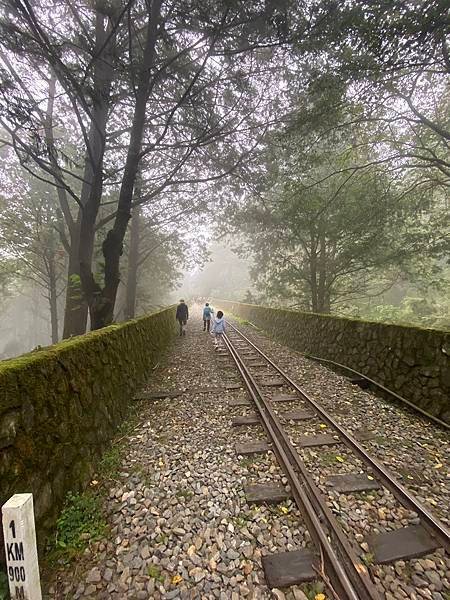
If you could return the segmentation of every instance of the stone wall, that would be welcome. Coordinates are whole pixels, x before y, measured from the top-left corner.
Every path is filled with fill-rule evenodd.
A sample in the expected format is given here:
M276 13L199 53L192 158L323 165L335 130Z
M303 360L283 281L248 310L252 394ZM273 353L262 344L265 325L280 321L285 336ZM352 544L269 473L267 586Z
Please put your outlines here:
M214 303L216 310L225 310L249 321L296 350L344 364L368 376L442 420L450 423L450 332L407 326L387 324L340 317L269 308L228 301L219 300Z
M14 493L33 492L40 543L53 526L68 490L77 491L87 484L96 463L118 426L126 416L134 393L148 377L150 368L157 363L161 352L171 340L175 331L174 309L170 308L149 316L81 336L17 358L0 362L0 505Z

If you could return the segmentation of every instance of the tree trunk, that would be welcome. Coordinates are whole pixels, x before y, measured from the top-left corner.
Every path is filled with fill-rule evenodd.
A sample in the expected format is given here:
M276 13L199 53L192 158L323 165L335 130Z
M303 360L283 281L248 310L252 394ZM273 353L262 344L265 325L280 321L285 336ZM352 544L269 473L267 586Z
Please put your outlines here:
M322 222L319 226L319 249L318 272L317 301L318 312L323 313L329 312L330 305L329 304L329 294L326 285L327 271L326 239Z
M103 189L103 167L106 136L106 128L109 110L111 88L114 75L114 63L113 54L116 42L115 35L111 33L110 28L105 22L105 17L99 10L96 15L96 58L94 62L94 87L93 94L94 102L88 140L89 146L86 153L85 166L81 196L82 203L78 253L79 259L79 273L84 297L87 301L91 318L91 329L97 329L102 321L98 316L104 311L100 285L96 282L92 269L92 261L96 229L95 227Z
M73 219L68 200L66 191L60 184L58 177L54 177L59 201L61 218L59 225L61 242L69 256L63 330L63 339L86 333L87 313L88 309L87 304L81 292L79 261L80 212L78 211L77 222ZM64 178L56 158L56 153L54 145L53 124L53 112L56 89L56 75L52 73L49 82L49 97L46 112L45 127L46 141L50 151L50 157L56 172L62 181ZM63 217L69 234L69 240L64 233Z
M137 279L140 238L140 207L136 207L133 212L131 222L130 241L130 245L128 261L128 269L126 291L125 318L126 320L135 318Z
M57 343L59 338L58 325L57 291L56 268L55 270L54 256L51 256L49 263L49 303L50 307L51 327L52 344Z
M81 335L86 332L86 328L88 312L88 305L84 297L81 285L79 258L79 229L77 229L76 235L73 236L69 253L67 283L65 304L63 334L63 340L72 336Z
M92 329L100 328L110 324L113 320L115 304L120 277L120 259L123 247L123 241L129 222L133 196L133 192L138 172L144 129L146 121L146 110L150 87L151 72L154 59L158 23L160 14L161 0L153 0L149 15L145 47L139 75L134 113L127 155L119 197L118 207L113 228L108 232L102 247L105 263L105 284L102 291L97 285L94 292L93 300L90 304L91 324Z
M318 312L318 301L317 278L317 260L316 253L312 249L309 264L309 268L310 274L309 278L311 294L311 308L312 312Z

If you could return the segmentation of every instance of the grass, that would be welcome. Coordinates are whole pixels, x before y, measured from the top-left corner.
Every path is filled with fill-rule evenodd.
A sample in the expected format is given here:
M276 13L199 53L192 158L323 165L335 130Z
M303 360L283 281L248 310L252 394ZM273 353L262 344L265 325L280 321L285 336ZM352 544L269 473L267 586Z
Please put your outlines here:
M302 585L302 590L309 600L314 600L317 595L325 593L325 584L321 581L316 581L318 582L313 582Z
M161 583L165 582L164 581L164 577L161 573L160 569L155 565L149 565L148 569L148 573L149 577L150 577Z
M121 462L121 452L119 446L112 446L109 450L104 453L100 462L98 470L99 474L102 478L109 479L113 477L117 472L120 466Z
M68 493L64 507L56 523L56 533L53 545L48 557L50 562L68 563L73 558L81 553L92 543L102 538L106 532L107 528L102 509L102 499L99 494L89 490L81 494Z
M243 458L239 460L239 465L243 468L248 468L254 465L254 461L255 462L253 458Z
M267 505L268 512L276 517L283 517L288 520L288 521L292 519L292 514L293 504L288 501L286 502L282 502L276 505L270 505L272 504Z
M0 571L0 600L9 600L8 581L7 575L4 571Z
M231 521L238 529L242 529L246 527L251 520L252 519L242 515L238 515L240 516L232 517Z
M102 507L104 496L108 487L106 482L114 478L120 468L122 459L122 450L118 443L125 437L131 434L136 427L138 416L138 407L132 409L128 419L117 429L117 434L110 447L103 455L98 465L96 477L99 481L93 481L95 488L90 488L81 493L68 492L64 507L56 523L56 533L49 545L46 560L49 566L68 563L82 554L88 546L104 537L107 530L107 526Z
M336 453L330 452L322 452L317 455L317 459L319 463L325 466L327 465L330 466L336 465Z
M255 330L260 331L261 331L261 329L251 322L236 315L231 313L228 313L228 317L236 321L241 325L249 326L254 328Z
M132 473L138 476L146 487L150 487L153 483L152 476L148 469L146 469L141 465L136 465L133 469Z
M249 526L247 525L252 522L260 511L260 507L254 504L252 504L249 511L245 514L242 513L237 516L230 519L233 524L239 529Z
M373 553L367 552L369 553L362 554L361 557L362 562L368 567L374 564L374 558L375 558Z
M169 539L168 535L163 533L162 533L155 540L158 545L166 545Z
M352 496L357 500L363 501L367 501L368 497L369 496L373 496L373 492L376 490L366 490L368 491L362 490L364 491L356 491L352 492Z
M177 498L183 498L187 500L188 501L193 497L193 493L191 490L183 488L177 488L177 490L175 494Z

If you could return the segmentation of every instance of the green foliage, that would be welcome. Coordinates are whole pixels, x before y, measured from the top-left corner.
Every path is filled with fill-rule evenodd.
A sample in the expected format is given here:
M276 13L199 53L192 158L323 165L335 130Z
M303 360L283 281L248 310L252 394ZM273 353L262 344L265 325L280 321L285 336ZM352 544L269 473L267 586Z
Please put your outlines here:
M263 195L257 194L234 214L234 228L247 233L242 248L253 256L255 263L252 274L260 291L273 301L287 303L317 312L328 312L352 299L368 296L393 283L399 269L404 267L415 253L426 250L430 256L433 251L430 235L432 224L424 221L411 198L404 199L402 185L391 177L384 167L374 166L355 171L353 167L366 158L358 143L364 144L364 132L352 141L353 132L323 133L321 142L311 146L317 132L306 132L302 129L289 131L278 141L275 174L266 178L266 185L270 190Z
M194 494L193 494L192 490L186 488L182 488L178 487L176 492L175 494L177 498L183 498L187 501L188 501L192 498Z
M107 526L102 511L101 504L101 500L99 496L89 491L82 494L78 494L68 493L64 508L56 524L56 535L54 545L54 550L52 554L60 560L67 561L82 552L89 544L98 540L104 535Z
M151 564L148 568L148 573L149 577L150 577L161 583L165 582L164 581L164 577L161 572L159 568L155 565Z
M16 282L31 281L38 287L43 289L46 295L53 293L54 295L62 293L66 256L58 232L58 218L55 206L56 190L51 186L33 178L25 169L21 169L12 157L8 156L2 169L2 175L14 189L13 195L5 184L0 192L0 289L5 272L2 263L2 251L8 258L8 262L15 265L13 277Z
M73 301L81 302L83 297L81 285L81 279L79 275L75 274L71 274L68 281L70 288L70 296ZM74 303L74 309L78 307L78 305Z
M410 288L418 287L425 276L434 284L443 274L443 260L449 253L448 176L450 165L446 134L450 135L450 94L437 84L435 113L424 100L430 87L429 81L421 83L413 100L414 107L404 106L400 116L394 97L401 104L406 91L401 87L383 87L389 75L382 68L381 92L373 81L363 89L350 87L348 71L343 77L347 60L355 70L355 80L368 79L364 54L356 56L348 37L341 34L345 29L360 38L373 65L382 60L368 41L375 39L367 25L367 14L373 14L374 28L387 33L387 46L398 43L392 32L398 27L401 43L407 45L424 24L424 20L403 7L396 16L380 7L379 3L355 2L358 7L324 1L317 2L318 37L298 42L302 53L306 48L319 56L318 67L306 75L310 85L299 92L297 113L287 128L267 141L268 146L257 185L252 184L242 203L232 214L231 228L234 233L245 234L240 250L255 261L252 276L262 302L319 312L348 312L348 307L367 304L369 298L378 298L398 281L409 282ZM446 307L440 311L431 311L438 318L412 321L446 327ZM333 71L328 71L322 60L328 53L332 54ZM416 23L418 30L408 31L410 22ZM414 108L424 111L424 118L414 113ZM440 13L431 9L426 20ZM428 290L415 296L427 298ZM441 127L444 133L437 133L434 125Z
M6 572L2 570L0 570L0 600L9 600L10 597L9 592L8 580Z
M101 460L99 464L99 472L101 476L107 478L111 478L117 471L120 465L121 461L121 451L119 446L114 445L107 451L103 455Z
M412 289L407 288L406 294L394 304L389 294L380 302L360 303L342 311L342 314L358 316L369 320L402 324L411 324L443 330L450 330L450 272L448 268L444 276L449 277L447 281L434 281L432 277L428 277L428 284Z
M365 565L368 567L374 564L374 554L369 552L362 555L361 558Z
M325 592L325 584L321 581L317 581L315 582L307 583L302 586L303 591L309 600L315 600L316 595L320 594Z

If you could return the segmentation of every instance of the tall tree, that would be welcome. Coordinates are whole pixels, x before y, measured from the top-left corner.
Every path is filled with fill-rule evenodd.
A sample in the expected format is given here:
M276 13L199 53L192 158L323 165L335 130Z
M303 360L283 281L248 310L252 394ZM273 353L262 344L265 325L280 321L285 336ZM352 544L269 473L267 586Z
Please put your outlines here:
M13 258L16 266L15 279L30 281L39 288L48 302L52 344L59 340L59 299L65 288L64 272L66 267L65 253L58 232L58 219L55 208L54 189L26 176L22 172L20 181L16 173L16 186L11 197L6 197L4 192L0 197L0 221L1 247L8 257Z
M412 170L418 179L448 188L450 181L450 157L448 145L450 138L449 58L450 28L448 1L442 0L425 0L421 2L355 0L349 3L337 3L332 0L319 0L313 5L311 21L314 26L314 36L305 36L302 28L297 38L297 50L301 56L308 56L312 65L305 77L312 92L305 105L304 118L325 119L327 114L351 99L358 108L357 112L342 114L342 120L334 126L341 128L352 127L357 124L371 123L373 137L365 142L371 147L373 160L386 162L392 168Z
M75 209L64 213L71 240L71 256L79 253L72 273L79 273L84 296L88 302L92 328L98 328L112 321L119 279L119 267L123 242L133 206L133 191L139 164L142 168L145 190L139 203L148 203L167 187L187 186L191 182L198 186L225 176L237 168L258 142L254 132L273 118L267 108L274 105L267 85L276 71L267 64L267 51L284 41L287 18L286 5L263 7L257 2L234 1L223 6L216 3L163 3L159 0L148 3L132 0L125 5L113 3L107 7L101 2L74 9L70 2L62 2L57 8L43 0L32 8L21 0L8 0L8 18L2 22L3 40L7 61L11 62L11 49L20 56L20 65L14 64L4 90L4 124L23 162L32 159L38 167L37 176L42 169L75 203ZM40 72L43 82L56 75L60 124L70 114L71 137L80 145L75 168L67 169L61 143L48 132L42 137L41 95L23 89L21 73L31 66ZM92 255L95 236L107 223L113 223L102 244L105 264L102 283L92 269ZM100 206L111 202L110 214L99 220ZM21 101L26 98L26 112Z
M310 137L292 127L288 135L279 138L273 151L276 156L271 166L271 176L264 180L269 191L261 194L254 191L250 199L246 197L242 209L234 215L233 229L247 234L242 248L255 259L253 274L260 289L270 298L318 312L329 312L359 298L377 294L391 286L417 252L438 255L445 251L444 233L449 219L430 218L431 198L424 201L415 191L414 183L394 175L381 164L358 168L361 162L372 162L365 145L352 131L332 131L317 142L317 131L310 131Z

